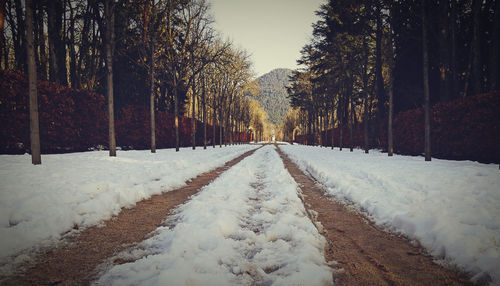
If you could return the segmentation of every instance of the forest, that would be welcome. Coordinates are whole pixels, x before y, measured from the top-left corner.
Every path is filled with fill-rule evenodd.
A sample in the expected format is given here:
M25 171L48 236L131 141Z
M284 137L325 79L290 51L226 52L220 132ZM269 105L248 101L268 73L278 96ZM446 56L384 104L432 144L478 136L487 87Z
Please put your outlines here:
M431 155L440 155L438 149L452 148L450 144L456 144L456 140L466 141L463 137L474 137L469 145L476 150L485 141L489 142L483 157L490 156L489 161L500 161L500 155L491 146L498 144L499 112L499 94L490 92L500 89L500 1L490 0L457 1L453 0L432 1L424 0L396 1L379 0L361 1L329 0L316 12L320 19L313 25L312 40L301 50L300 68L294 71L288 91L291 103L295 110L290 111L285 120L284 132L289 141L296 134L302 134L303 143L327 146L360 146L368 152L369 148L381 148L391 155L395 147L400 151L409 144L413 146L424 144L418 151L400 152L416 155L424 153L429 161ZM414 132L410 125L420 121L418 139L404 140L393 137L393 124L400 122L401 133ZM453 125L440 125L440 113L442 109L449 113L447 118L453 120ZM468 130L475 129L477 122L487 123L488 127L471 135ZM445 140L441 138L450 129L456 129L456 133ZM445 156L455 159L473 159L466 155ZM441 145L431 150L431 141ZM477 106L473 113L465 106ZM489 92L490 96L474 97ZM441 131L433 130L433 125L439 127ZM399 146L393 146L395 141L399 140ZM482 136L475 136L482 131Z
M289 77L293 71L289 69L279 68L271 71L259 77L257 80L260 91L256 98L268 114L270 123L277 125L281 124L286 114L290 108L290 101L289 103L286 87L289 83Z
M218 130L220 134L213 134L213 145L217 136L219 143L234 143L237 134L254 133L255 138L263 133L263 109L247 95L257 93L251 84L253 74L248 52L235 47L230 41L223 38L214 28L209 4L203 0L123 1L101 0L53 0L37 1L1 0L0 5L0 63L3 81L17 77L10 73L15 72L30 75L30 84L49 82L57 84L43 93L50 99L62 88L71 88L75 92L66 92L70 96L79 90L105 95L108 108L101 117L109 123L109 138L99 144L110 149L110 153L115 154L114 117L131 117L130 110L149 110L140 121L151 135L150 144L152 153L156 150L155 113L172 114L175 118L175 148L179 149L179 133L191 132L193 149L196 144L196 120L201 121L205 125L214 126L211 131L204 127L204 145L207 145L206 133ZM1 91L2 101L0 105L3 115L11 117L22 112L27 116L27 104L14 100L22 91L3 88L13 84L5 81ZM7 138L2 147L3 153L11 145L30 147L36 141ZM179 121L182 116L191 118L191 128L179 130ZM69 108L60 109L39 112L67 113ZM94 122L80 122L84 126L92 126ZM49 115L46 120L53 121L54 115ZM2 133L8 128L2 123Z

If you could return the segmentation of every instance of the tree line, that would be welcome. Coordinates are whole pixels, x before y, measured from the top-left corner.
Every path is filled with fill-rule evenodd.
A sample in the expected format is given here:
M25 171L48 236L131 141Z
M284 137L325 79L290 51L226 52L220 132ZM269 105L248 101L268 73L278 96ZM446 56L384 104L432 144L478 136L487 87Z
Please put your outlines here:
M175 115L176 150L179 151L178 116L187 115L192 118L193 150L195 146L195 118L205 123L205 144L206 149L206 124L223 126L220 137L224 142L233 143L233 132L245 132L252 125L264 124L256 115L259 111L247 96L257 92L251 83L253 76L249 55L243 50L236 48L230 41L223 39L213 27L209 4L204 0L148 0L126 1L104 0L40 0L36 1L0 0L0 65L2 69L20 70L30 75L30 79L51 81L74 88L106 94L108 101L109 127L109 147L111 156L117 156L114 129L114 110L129 105L149 106L151 117L151 152L155 152L155 110L167 111Z
M313 25L313 36L311 42L304 46L298 62L302 67L294 71L288 91L291 104L296 110L290 112L285 120L284 132L290 139L297 125L303 134L314 134L312 144L318 143L320 131L336 127L349 126L352 134L352 125L364 124L364 152L369 150L371 134L379 132L378 127L387 126L389 157L393 153L392 124L394 114L423 106L425 111L425 148L426 160L430 160L430 131L429 106L439 102L445 102L498 89L500 84L500 1L492 0L442 0L438 1L420 0L399 1L389 0L350 1L345 0L330 0L316 12L320 19ZM345 135L340 128L340 143ZM383 126L379 122L388 122Z

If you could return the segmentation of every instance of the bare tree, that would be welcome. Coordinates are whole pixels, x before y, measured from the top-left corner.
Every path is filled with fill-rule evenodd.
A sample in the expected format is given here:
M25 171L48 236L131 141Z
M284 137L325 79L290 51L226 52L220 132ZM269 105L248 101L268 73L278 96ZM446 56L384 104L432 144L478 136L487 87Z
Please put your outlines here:
M114 111L113 88L113 70L112 66L114 45L114 5L113 0L105 0L105 14L106 28L105 32L106 66L106 73L107 89L106 89L108 101L109 130L109 156L116 156L115 126L114 125Z
M26 18L25 16L27 32L26 36L27 44L28 75L29 89L30 129L30 139L32 162L35 165L41 164L39 129L38 107L37 98L37 76L33 38L33 8L31 0L26 0Z
M428 58L427 37L427 31L426 4L426 0L422 0L422 37L423 59L423 76L424 98L424 102L425 140L425 161L431 161L431 157L430 150L431 152L430 131L430 104L429 99L430 95L429 88L429 62Z
M203 130L203 141L204 149L207 149L207 111L206 106L207 108L206 97L206 91L207 87L206 78L204 77L202 77L202 110Z
M146 1L144 16L143 44L146 48L149 36L149 69L150 91L149 101L150 109L150 123L151 149L151 153L156 153L156 141L155 118L155 56L154 29L152 24L153 22L154 1L150 1Z
M151 140L151 153L156 153L156 147L155 124L155 87L154 64L154 40L151 36L150 43L150 98L150 118Z
M178 96L177 75L176 70L175 63L173 63L173 78L174 98L174 111L175 123L174 121L175 129L175 134L176 140L175 139L176 146L175 144L176 151L177 153L180 149L179 134L179 107L178 100L179 102Z
M194 85L192 88L192 109L191 128L192 146L192 150L195 150L196 148L196 120L195 116L196 108L196 103L197 93L196 88Z

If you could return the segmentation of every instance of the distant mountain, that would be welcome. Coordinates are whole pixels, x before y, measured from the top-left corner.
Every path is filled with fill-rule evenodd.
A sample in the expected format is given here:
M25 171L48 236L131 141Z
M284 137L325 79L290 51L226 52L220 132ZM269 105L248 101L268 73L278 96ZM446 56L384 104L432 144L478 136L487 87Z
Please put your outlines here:
M278 68L280 69L275 69L268 73L263 75L257 79L258 84L260 88L260 92L257 97L257 99L261 105L267 112L269 116L269 121L274 124L280 124L285 116L290 107L289 101L287 95L286 87L289 82L289 77L292 73L291 69Z

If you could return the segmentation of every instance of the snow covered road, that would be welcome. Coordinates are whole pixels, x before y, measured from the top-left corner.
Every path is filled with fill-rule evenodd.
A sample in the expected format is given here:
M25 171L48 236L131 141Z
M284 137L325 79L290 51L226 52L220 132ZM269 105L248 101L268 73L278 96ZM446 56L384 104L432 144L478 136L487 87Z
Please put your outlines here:
M323 252L325 241L307 216L302 203L297 194L298 186L284 167L274 146L265 146L224 173L195 196L187 203L179 207L175 215L166 222L167 226L158 228L156 234L129 252L120 254L124 258L138 259L134 262L114 266L101 276L95 284L102 285L281 285L328 285L332 283L332 274L324 259Z

